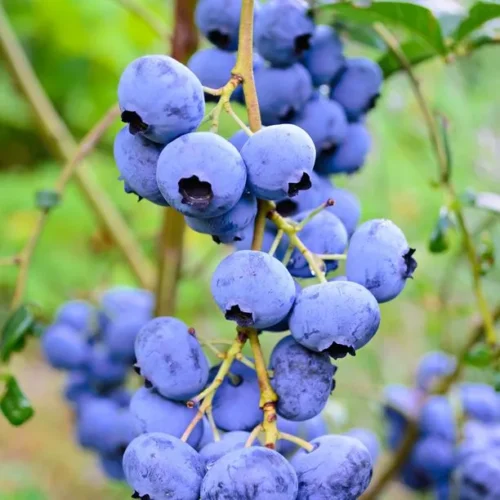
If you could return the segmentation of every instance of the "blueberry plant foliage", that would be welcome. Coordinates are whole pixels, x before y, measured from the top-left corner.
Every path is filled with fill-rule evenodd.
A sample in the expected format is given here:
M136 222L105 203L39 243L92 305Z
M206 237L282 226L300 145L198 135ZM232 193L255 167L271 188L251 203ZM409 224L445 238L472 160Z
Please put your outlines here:
M500 4L479 1L467 12L437 13L418 2L372 2L366 5L295 0L200 0L193 15L199 31L213 46L198 51L184 64L166 55L145 55L127 65L118 84L118 102L69 158L55 189L36 194L41 219L25 249L3 263L20 267L11 314L1 333L0 352L2 364L23 348L30 335L40 337L43 353L50 365L68 374L64 394L74 411L77 440L81 446L95 452L107 477L128 482L136 499L336 499L375 498L394 476L414 491L432 490L439 499L500 497L500 398L491 385L458 382L466 363L489 367L499 360L494 322L499 314L491 311L480 281L495 259L492 247L477 247L462 210L465 204L498 212L498 199L493 193L457 193L452 180L452 163L445 118L433 114L419 86L412 66L436 56L449 60L498 41L486 24L500 15ZM321 414L335 385L336 364L331 361L353 356L371 340L379 329L382 303L396 299L416 270L415 249L410 247L401 229L385 218L360 223L360 202L352 192L334 186L332 176L358 173L372 145L365 117L377 103L384 79L397 71L407 71L426 124L439 169L437 184L446 198L428 247L434 252L446 251L450 231L456 228L461 234L471 270L474 291L482 321L459 354L429 353L420 362L413 387L388 386L384 395L384 420L387 425L386 445L394 456L373 475L381 445L369 429L353 429L344 435L329 435ZM219 263L211 278L212 299L237 333L225 352L175 317L156 314L164 309L149 288L151 274L131 239L115 237L144 288L111 288L96 305L73 300L62 305L51 324L41 332L36 309L23 301L30 260L49 212L59 204L67 181L118 113L124 125L115 138L114 157L125 192L181 215L188 226L222 244L233 245L234 250ZM34 413L12 374L1 372L0 381L5 385L0 408L13 425L21 425ZM345 56L343 34L383 50L379 61ZM4 19L0 25L2 48L12 62L19 49ZM231 115L242 129L228 140L217 135L221 114ZM273 349L266 364L259 337L290 331ZM234 101L247 106L248 126L232 109ZM221 363L210 368L204 347L216 353ZM134 370L144 385L130 392ZM250 343L252 359L242 354L245 343ZM196 131L202 124L209 124L209 132ZM344 262L345 276L338 273L339 263ZM216 103L207 113L206 102Z

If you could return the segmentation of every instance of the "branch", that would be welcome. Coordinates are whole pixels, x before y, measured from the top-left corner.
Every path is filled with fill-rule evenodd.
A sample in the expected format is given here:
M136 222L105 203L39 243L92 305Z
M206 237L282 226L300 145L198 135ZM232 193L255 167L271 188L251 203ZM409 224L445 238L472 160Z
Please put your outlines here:
M85 157L90 154L100 140L119 115L120 109L116 105L109 109L102 119L96 124L84 138L75 152L74 156L66 165L60 174L55 185L54 192L60 200L68 183L78 166ZM30 265L37 245L46 223L51 209L49 208L43 208L38 216L37 220L30 236L25 246L15 259L16 262L19 266L19 272L16 280L15 289L11 304L11 309L16 309L22 302L27 283Z
M173 209L168 207L164 212L163 224L160 235L159 276L156 291L156 316L162 316L174 315L176 306L176 299L182 264L185 228L184 216ZM198 35L194 20L194 12L196 4L195 0L177 0L175 6L175 24L172 42L172 57L182 62L186 62L198 46Z
M55 156L64 162L70 162L77 153L77 145L69 130L56 111L43 89L23 49L9 23L4 9L0 3L0 52L16 85L25 96L32 109L40 130L47 144ZM98 219L107 230L126 259L133 272L143 287L150 287L153 281L153 269L150 263L146 258L134 235L103 189L82 169L75 169L75 177L81 190Z
M473 290L476 297L476 301L485 326L485 336L488 343L496 345L496 335L491 313L482 288L481 277L478 258L471 234L468 229L462 207L451 180L450 175L449 161L440 136L437 124L422 93L417 79L410 63L401 49L397 39L382 23L375 23L374 28L394 54L407 73L413 88L414 93L423 114L434 149L440 170L440 184L446 192L449 199L450 207L456 215L459 229L462 234L463 242L471 270L473 282Z
M135 0L115 0L120 4L128 11L144 22L145 25L147 26L162 39L167 40L169 36L169 32L165 23L159 19L156 15L143 6L142 4Z

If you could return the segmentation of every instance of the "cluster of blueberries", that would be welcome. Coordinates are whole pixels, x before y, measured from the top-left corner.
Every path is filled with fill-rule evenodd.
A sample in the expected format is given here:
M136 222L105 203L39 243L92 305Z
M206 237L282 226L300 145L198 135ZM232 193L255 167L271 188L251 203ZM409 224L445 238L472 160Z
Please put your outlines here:
M418 438L399 474L400 481L414 491L424 492L432 489L438 500L460 499L467 500L492 500L500 498L500 396L492 386L482 383L463 382L454 386L448 395L431 394L441 379L453 373L456 366L455 358L442 352L430 352L421 359L417 369L414 386L394 385L387 386L385 392L384 416L387 427L387 444L389 449L394 450L400 446L410 421L416 422L418 429Z
M335 187L325 174L352 173L362 165L370 143L363 121L378 95L382 77L379 66L365 59L345 59L339 38L329 26L315 26L302 0L271 0L255 7L255 45L261 56L255 57L255 78L264 127L250 136L240 131L230 142L211 132L195 132L205 116L204 84L219 87L229 81L237 47L241 0L200 0L195 14L199 29L217 47L197 53L186 67L168 56L145 56L131 62L120 78L118 95L125 126L115 138L115 159L127 192L181 212L189 226L221 243L236 243L236 251L220 261L212 277L210 292L225 318L242 328L291 333L278 342L270 354L269 369L277 399L278 430L304 437L314 450L299 449L289 441L279 439L276 450L258 444L246 446L251 431L262 422L259 382L251 364L236 360L212 398L213 423L205 417L195 424L200 395L217 376L219 365L211 368L196 332L174 317L153 318L153 297L142 290L113 289L103 295L99 308L73 301L63 306L43 337L44 353L54 367L70 371L66 395L75 407L79 443L98 452L109 476L125 479L142 500L251 499L257 500L356 499L368 488L379 446L373 433L357 428L348 435L328 435L321 414L335 385L333 360L354 354L374 337L380 323L379 304L398 297L417 266L403 232L389 220L373 219L359 226L360 206L353 194ZM284 235L279 245L272 245L278 230L268 221L262 251L250 249L258 199L274 202L278 212L292 225L328 280L305 288L299 280L317 277L302 249L290 247L293 237ZM145 383L130 397L123 383L133 366ZM346 259L345 276L326 275L337 269L339 257ZM311 209L325 208L312 218ZM238 89L233 98L244 99Z

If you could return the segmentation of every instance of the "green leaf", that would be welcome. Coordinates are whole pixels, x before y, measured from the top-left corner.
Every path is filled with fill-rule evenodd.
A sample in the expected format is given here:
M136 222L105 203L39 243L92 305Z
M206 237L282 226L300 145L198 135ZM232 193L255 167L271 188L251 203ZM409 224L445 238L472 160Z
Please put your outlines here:
M12 375L7 375L2 377L5 381L5 388L0 400L0 409L10 423L15 426L21 425L31 418L34 414L34 410L31 404L19 386L16 379Z
M45 210L49 210L59 204L60 200L60 196L57 192L50 190L42 190L37 192L36 193L36 206L40 209Z
M479 243L477 246L477 253L479 261L479 266L480 274L484 276L494 267L495 263L495 248L493 239L491 234L485 232L481 234L481 238Z
M342 37L348 41L353 41L372 48L382 51L386 50L386 46L377 33L369 26L361 25L344 20L332 24L335 29Z
M468 16L462 21L453 34L454 42L459 42L487 22L500 16L500 2L496 1L479 1L481 2L476 2L470 10Z
M449 211L446 207L442 207L439 214L438 220L431 235L429 242L429 251L433 253L442 253L448 250L449 246L449 229L453 226L453 222Z
M492 361L493 357L493 353L490 347L485 344L480 343L475 345L468 353L465 358L466 363L470 365L475 367L482 368L487 367Z
M432 58L436 55L433 49L428 47L428 46L417 40L412 40L401 43L400 47L409 62L411 63L412 67L422 62L424 62ZM387 78L398 71L400 71L402 67L398 59L392 51L387 51L378 61L378 63L382 69L385 78Z
M350 1L323 5L318 8L323 12L334 15L336 20L346 19L360 23L372 23L379 22L404 28L435 54L445 55L447 51L439 22L430 10L422 6L404 2L380 1L365 7L353 5Z
M31 332L35 320L33 314L27 306L22 305L9 316L2 330L0 338L0 361L7 362L13 352L17 352L23 349L25 344L25 337Z

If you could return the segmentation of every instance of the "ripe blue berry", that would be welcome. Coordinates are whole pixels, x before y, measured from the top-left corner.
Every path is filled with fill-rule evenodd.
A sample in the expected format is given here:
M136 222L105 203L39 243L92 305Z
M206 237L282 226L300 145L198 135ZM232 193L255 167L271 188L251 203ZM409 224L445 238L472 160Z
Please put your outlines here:
M245 187L247 175L245 166L239 152L227 141L218 135L207 132L200 132L184 135L167 145L160 156L157 171L157 178L160 191L173 208L186 215L204 218L209 218L221 215L233 208L242 196Z
M335 387L334 377L337 367L331 364L330 359L327 353L319 353L311 351L297 343L292 336L286 336L274 348L271 355L269 368L274 372L272 383L278 397L277 410L278 414L287 419L297 421L303 421L313 418L323 410L331 393Z
M333 81L337 75L342 69L345 63L345 59L343 55L343 47L342 42L334 29L326 25L317 25L310 42L311 47L305 54L303 60L305 66L311 75L314 86L328 85Z
M203 119L205 107L202 85L195 75L185 66L170 57L162 55L149 55L137 59L128 65L121 76L118 88L118 98L122 114L122 121L129 124L129 129L132 134L140 133L152 141L165 144L182 135L191 132L197 128Z
M199 342L182 321L172 317L159 317L150 321L140 330L135 342L135 354L141 374L164 397L179 401L187 401L203 389L208 379L208 362Z
M216 392L213 401L213 414L217 427L226 431L251 431L258 423L262 421L263 413L259 407L260 395L258 380L255 371L247 367L238 361L234 361L230 369L231 376L225 378L223 382ZM210 372L210 381L217 375L218 366L212 368Z
M266 331L273 332L278 332L276 333L284 332L289 330L289 322L291 314L291 310L288 315L282 320L276 324L270 327L266 328ZM302 288L300 284L296 281L294 281L296 292L296 297L301 292Z
M141 498L148 498L156 500L170 500L174 499L191 500L198 500L200 495L200 488L204 473L204 467L202 461L197 452L185 443L173 436L159 432L155 432L139 436L133 440L127 448L123 458L123 467L127 482Z
M117 481L121 481L125 480L125 477L122 464L122 454L117 454L112 456L104 455L100 455L100 462L101 468L106 477L109 479Z
M117 286L106 291L102 296L100 301L102 310L105 315L111 319L113 319L123 314L135 314L146 317L150 317L153 313L155 300L153 294L147 290L123 286Z
M226 454L238 449L244 448L246 442L251 433L243 431L233 431L224 434L219 441L215 441L208 444L200 450L200 456L204 461L206 468L209 469L213 466L216 461Z
M223 259L216 269L212 277L211 284L212 294L217 304L228 320L235 321L238 325L260 329L264 329L276 324L287 316L295 300L295 285L293 279L281 262L265 253L257 251L243 250L234 253Z
M446 396L434 395L429 397L422 408L419 419L419 425L422 435L427 436L431 436L441 438L449 441L454 442L457 430L456 426L454 410L452 405Z
M257 201L254 195L247 193L243 193L242 197L232 209L225 213L219 216L207 219L201 219L196 217L186 216L185 218L187 225L197 232L204 234L210 234L216 243L230 243L243 240L246 236L245 229L252 224L257 213Z
M122 361L118 361L112 357L110 351L103 346L97 345L92 350L88 365L89 379L93 385L101 389L113 388L121 384L125 381L129 367Z
M57 323L66 325L79 332L84 333L90 333L96 326L97 319L96 315L97 313L94 307L89 303L82 300L73 300L65 303L57 310L54 322Z
M252 447L234 450L220 458L208 471L202 483L201 496L203 500L241 499L264 500L296 500L298 487L297 477L292 467L280 454L273 450L260 447Z
M500 453L498 449L493 449L483 453L475 454L463 463L457 472L457 483L460 494L460 499L469 500L494 500L500 497Z
M355 121L374 107L380 94L380 90L383 80L383 74L379 65L374 61L364 58L354 58L347 60L345 65L340 73L336 77L332 85L331 97L342 105L345 110L348 117L351 121Z
M238 47L238 38L241 8L241 0L200 0L195 11L195 17L196 25L202 33L209 41L220 49L228 51L235 51ZM256 1L254 5L254 11L256 15L259 13L260 4Z
M156 204L163 206L169 205L160 193L156 179L157 162L163 146L150 141L139 135L132 135L129 131L129 127L124 127L116 136L114 144L114 155L116 164L120 173L120 177L126 184L128 192L136 194L140 199L144 198Z
M357 229L351 238L347 254L346 271L347 278L366 287L380 303L390 301L402 292L408 278L412 277L418 264L413 257L415 250L410 248L402 231L391 221L384 219L375 219L366 222Z
M315 150L313 142L306 132L294 125L285 124L267 127L250 137L241 150L242 157L248 170L248 187L259 198L270 200L279 200L288 196L293 197L301 191L311 189L311 174L315 159Z
M441 378L449 375L454 371L456 364L455 358L443 352L430 352L424 355L420 360L417 368L416 377L417 386L424 391L430 391L436 382Z
M373 466L375 464L379 456L380 452L380 443L378 438L376 434L372 431L368 429L362 428L352 428L345 434L359 440L367 449L369 451Z
M318 254L343 254L348 242L348 235L344 225L334 214L324 210L315 216L299 233L300 238L306 247L312 252ZM295 249L287 267L291 274L296 277L307 278L313 276L311 269L303 254L297 249ZM338 261L334 260L325 260L326 272L334 271L338 266ZM307 216L309 212L303 212L294 219L299 222Z
M302 0L270 0L263 7L255 23L255 45L260 54L275 67L287 67L297 62L303 54L310 46L310 39L314 30L314 24L308 13L308 4Z
M281 68L264 67L258 68L255 72L255 83L263 125L275 125L289 122L295 118L301 111L313 94L313 90L311 78L306 69L298 63L285 69Z
M199 451L209 444L214 442L214 436L213 431L207 417L205 415L202 420L202 436L196 448L198 452Z
M339 218L342 222L346 230L349 237L351 237L357 226L361 216L361 206L358 198L351 192L345 189L334 187L331 192L330 198L334 200L334 205L326 208L326 210Z
M278 415L277 424L279 431L297 436L310 441L327 434L327 427L323 417L321 414L308 420L300 422L288 420ZM284 439L277 441L276 450L285 456L289 456L298 449L297 445Z
M447 482L456 464L455 443L438 437L431 436L420 440L415 444L413 460L416 467L422 470L435 483Z
M307 103L300 114L293 121L293 123L306 131L313 141L315 145L318 155L323 151L328 151L342 143L347 134L348 125L344 110L339 104L317 93Z
M80 333L69 326L56 323L47 328L42 337L41 344L44 356L48 363L54 368L64 370L74 370L86 367L90 358L90 348L85 340Z
M164 398L155 391L147 389L143 387L136 391L130 403L130 412L134 416L136 424L136 430L141 433L162 432L180 438L188 425L196 414L198 408L189 408L184 404ZM188 440L189 445L196 447L201 439L202 435L203 427L200 422L192 432Z
M249 136L244 130L240 129L234 134L229 139L229 141L240 153L243 146L247 141L249 137Z
M236 241L234 245L237 251L246 250L251 250L254 230L254 226L251 224L245 228L242 233L243 237L241 241ZM276 236L276 226L272 227L270 224L266 224L266 227L264 231L263 240L261 251L265 253L269 252ZM274 255L275 259L282 260L286 251L286 245L285 238L283 238Z
M338 281L311 286L302 290L297 298L290 321L290 329L295 340L307 348L319 352L327 351L334 358L345 357L348 353L354 355L356 350L361 348L376 334L380 321L380 312L378 304L371 294L363 287L355 283L344 281Z
M314 440L310 443L315 445L315 449L309 453L302 449L292 458L291 463L295 469L299 482L299 491L298 498L306 500L349 500L358 498L367 488L372 476L372 461L369 453L365 446L358 440L352 437L337 435L327 435Z
M481 383L462 383L460 386L460 394L462 407L465 414L469 418L475 419L487 423L491 423L500 422L500 398L494 388L489 385Z
M358 171L364 164L371 145L371 137L366 127L363 123L352 123L347 126L346 135L341 143L329 149L324 149L318 153L315 169L322 174L352 174Z

